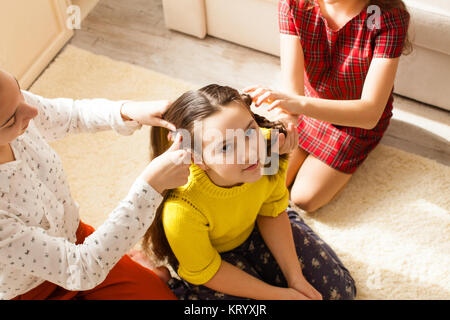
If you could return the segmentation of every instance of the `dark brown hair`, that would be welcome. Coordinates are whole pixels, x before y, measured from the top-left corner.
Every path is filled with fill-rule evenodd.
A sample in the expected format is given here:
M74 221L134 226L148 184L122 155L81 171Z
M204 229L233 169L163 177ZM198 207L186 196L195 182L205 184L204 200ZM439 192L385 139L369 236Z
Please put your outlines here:
M178 98L168 109L163 116L164 119L174 124L177 129L185 129L190 132L192 144L188 148L193 148L194 134L194 124L198 121L205 119L225 108L232 102L237 102L247 109L250 114L256 121L259 127L277 129L286 135L287 132L282 122L274 122L270 121L264 117L252 112L250 107L252 100L250 96L245 94L241 95L238 91L230 87L212 84L197 90L192 90L185 93ZM170 247L164 232L162 221L162 215L164 203L170 194L170 190L166 190L163 194L163 200L156 212L154 220L144 236L142 242L142 248L149 256L153 256L160 260L168 259L169 264L175 265L176 259ZM168 139L168 129L161 127L152 127L150 133L150 161L163 153L170 147L171 143ZM285 154L279 157L287 160L289 155ZM268 155L270 156L271 145L268 142ZM270 167L270 163L265 165Z

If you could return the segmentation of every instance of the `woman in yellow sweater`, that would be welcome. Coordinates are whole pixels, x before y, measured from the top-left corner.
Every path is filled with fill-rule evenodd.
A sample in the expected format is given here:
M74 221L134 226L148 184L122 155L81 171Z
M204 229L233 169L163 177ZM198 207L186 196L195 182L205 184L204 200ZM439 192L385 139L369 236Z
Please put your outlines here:
M274 123L250 111L251 98L231 88L217 85L210 85L201 89L185 93L172 104L162 117L183 132L184 147L192 151L190 174L187 185L165 192L163 202L157 211L155 220L143 239L143 249L161 259L167 259L183 280L171 279L168 284L180 299L231 299L236 298L269 299L353 299L356 293L354 282L348 271L330 247L321 240L303 221L295 211L289 208L289 192L285 185L287 162L287 154L279 155L281 150L271 137L278 130L289 137L282 123ZM153 126L151 133L153 158L170 148L169 132Z

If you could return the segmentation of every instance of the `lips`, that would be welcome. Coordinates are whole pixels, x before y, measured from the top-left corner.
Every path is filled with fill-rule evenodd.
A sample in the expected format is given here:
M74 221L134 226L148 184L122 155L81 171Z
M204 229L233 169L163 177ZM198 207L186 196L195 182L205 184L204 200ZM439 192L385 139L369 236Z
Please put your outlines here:
M250 171L256 169L259 165L259 161L258 159L257 163L254 164L244 169L244 171Z

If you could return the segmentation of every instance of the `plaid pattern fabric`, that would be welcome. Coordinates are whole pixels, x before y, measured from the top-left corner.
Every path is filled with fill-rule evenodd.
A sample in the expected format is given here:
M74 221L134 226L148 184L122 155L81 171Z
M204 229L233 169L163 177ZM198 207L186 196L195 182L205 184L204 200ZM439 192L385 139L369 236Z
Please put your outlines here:
M326 20L321 14L319 4L315 1L297 0L280 0L279 5L279 21L280 33L299 36L304 53L304 62L305 96L337 100L360 100L365 79L373 58L395 58L400 56L402 51L409 24L409 15L406 11L397 9L381 12L379 26L375 26L374 13L366 9L362 11L339 30L332 30L328 25ZM383 113L376 127L370 130L360 128L339 126L304 116L299 117L298 130L300 134L299 146L328 165L340 171L352 174L365 159L370 151L378 144L389 123L392 113L393 96L391 91L390 97Z

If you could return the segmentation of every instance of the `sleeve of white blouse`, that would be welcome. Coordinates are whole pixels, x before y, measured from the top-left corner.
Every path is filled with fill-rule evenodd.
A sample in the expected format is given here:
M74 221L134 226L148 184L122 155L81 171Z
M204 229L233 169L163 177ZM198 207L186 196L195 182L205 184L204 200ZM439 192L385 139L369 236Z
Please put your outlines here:
M83 244L77 245L62 238L48 235L44 229L38 227L26 226L17 216L0 210L0 259L3 263L21 270L25 273L39 277L72 291L80 291L92 289L102 282L113 267L119 260L144 234L153 220L156 209L164 198L142 179L138 178L133 185L125 199L121 201L108 218L96 231L86 238Z
M124 121L120 114L120 109L122 105L127 100L117 101L113 101L105 99L91 99L75 100L67 98L60 98L50 99L39 96L27 91L22 90L26 102L38 108L38 114L34 120L35 125L47 141L51 141L61 139L70 134L85 132L94 132L114 129L118 133L122 135L130 135L143 126L135 121Z

